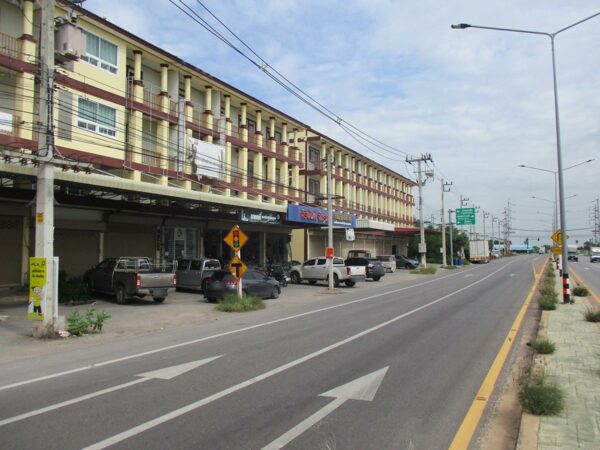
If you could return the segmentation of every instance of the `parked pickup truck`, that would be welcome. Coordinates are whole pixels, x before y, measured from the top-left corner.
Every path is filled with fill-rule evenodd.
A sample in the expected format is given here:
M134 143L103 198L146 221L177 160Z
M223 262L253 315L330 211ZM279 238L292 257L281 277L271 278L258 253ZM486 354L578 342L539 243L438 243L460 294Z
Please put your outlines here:
M159 303L163 302L168 294L169 290L174 289L176 284L176 278L172 265L160 266L154 266L148 257L117 257L105 259L96 266L86 271L83 278L93 292L101 292L116 296L117 303L124 304L133 296L142 297L148 295L153 297L154 302Z
M293 283L300 283L305 280L314 285L318 281L328 281L328 270L327 259L323 256L315 258L312 258L306 261L301 265L292 266L290 270L290 278ZM364 280L365 274L365 266L355 267L346 266L343 259L335 256L332 261L333 263L333 283L336 288L342 282L350 287L354 286L357 281Z
M214 272L221 269L220 261L216 259L204 258L200 258L196 259L182 259L177 261L176 280L177 278L177 289L181 288L195 290L200 290L204 292L205 288L206 280L213 275Z

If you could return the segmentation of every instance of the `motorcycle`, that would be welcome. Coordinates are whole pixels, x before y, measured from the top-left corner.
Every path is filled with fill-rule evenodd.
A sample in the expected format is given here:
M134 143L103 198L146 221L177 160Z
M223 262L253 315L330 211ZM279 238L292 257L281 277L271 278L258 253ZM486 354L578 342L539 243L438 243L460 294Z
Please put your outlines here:
M281 265L271 265L273 266L267 267L266 272L268 276L275 278L279 282L282 287L286 287L290 281L289 272L286 268Z

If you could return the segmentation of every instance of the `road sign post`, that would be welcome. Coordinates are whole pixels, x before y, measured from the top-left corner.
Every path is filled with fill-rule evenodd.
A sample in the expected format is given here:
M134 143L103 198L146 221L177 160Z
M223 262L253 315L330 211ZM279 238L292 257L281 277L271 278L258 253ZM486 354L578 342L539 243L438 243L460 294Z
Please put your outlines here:
M248 240L248 236L242 231L238 225L234 225L224 239L224 241L234 252L234 256L228 266L229 270L238 281L237 286L237 292L238 298L241 298L243 293L242 284L242 277L248 268L241 259L241 250Z

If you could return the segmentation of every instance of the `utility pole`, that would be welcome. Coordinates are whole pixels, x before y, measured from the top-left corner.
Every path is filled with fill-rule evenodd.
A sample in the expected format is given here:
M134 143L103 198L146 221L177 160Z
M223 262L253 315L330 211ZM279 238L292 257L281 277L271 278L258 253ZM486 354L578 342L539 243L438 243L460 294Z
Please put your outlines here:
M38 147L37 151L39 164L37 176L36 195L35 258L44 258L46 285L39 291L37 312L43 315L43 320L36 319L33 328L33 337L53 337L58 316L54 269L53 265L54 259L54 174L53 153L54 147L53 124L53 91L54 69L54 12L55 0L41 0L41 15L39 53L39 120Z
M446 243L445 224L444 220L445 215L444 200L444 192L450 192L450 187L452 184L452 182L446 184L442 178L441 180L441 220L442 242L442 265L443 267L447 265L446 256Z
M331 151L326 154L327 168L327 183L326 190L327 200L328 222L328 247L333 249L333 214L331 186L332 180L332 159L333 155ZM329 260L328 258L328 290L334 290L333 269L333 259Z
M454 265L453 250L453 229L452 216L451 216L454 211L455 210L449 209L448 210L449 223L450 231L450 237L449 235L450 243L450 265L452 266Z
M421 174L421 162L433 161L430 154L423 154L418 158L411 158L407 157L405 161L411 164L417 162L418 181L419 199L420 242L419 246L419 250L421 262L421 266L425 268L426 266L426 247L424 229L423 202L422 187L424 184Z

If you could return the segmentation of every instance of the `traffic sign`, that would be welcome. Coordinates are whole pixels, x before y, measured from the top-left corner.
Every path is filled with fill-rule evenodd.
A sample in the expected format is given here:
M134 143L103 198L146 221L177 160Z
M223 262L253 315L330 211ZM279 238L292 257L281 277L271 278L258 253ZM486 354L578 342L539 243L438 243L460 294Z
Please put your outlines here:
M224 239L224 241L233 251L238 252L243 247L248 240L248 236L242 231L238 225L235 225L229 232Z
M561 255L562 253L562 246L557 246L552 249L553 254L557 255Z
M456 225L475 225L476 219L475 208L457 208L455 212L456 212Z
M563 240L562 231L561 229L555 231L551 238L557 245L562 245ZM569 237L567 234L566 238L569 239Z
M247 270L247 266L237 255L232 258L232 259L228 266L229 271L231 272L234 277L238 279L242 277Z

